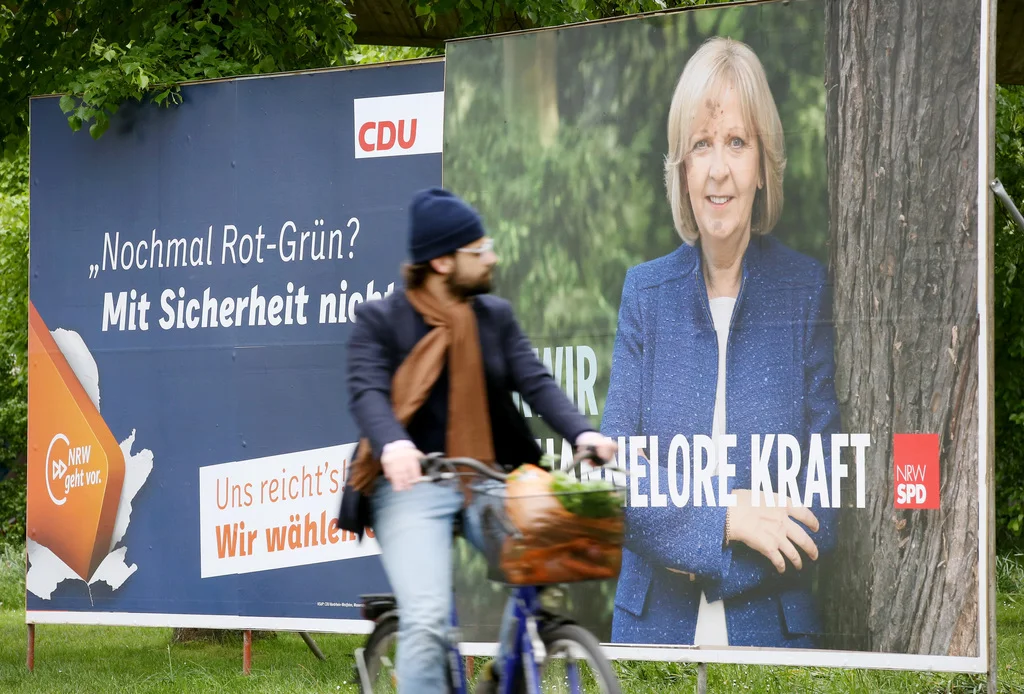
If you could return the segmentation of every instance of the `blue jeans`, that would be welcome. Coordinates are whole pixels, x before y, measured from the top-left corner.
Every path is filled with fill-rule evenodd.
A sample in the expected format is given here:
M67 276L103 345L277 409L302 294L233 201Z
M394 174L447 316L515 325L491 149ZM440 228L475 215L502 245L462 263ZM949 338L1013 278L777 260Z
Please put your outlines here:
M404 492L395 492L388 481L381 476L372 496L375 536L381 547L383 565L399 606L399 630L396 669L400 692L412 694L444 693L448 691L446 674L453 577L452 562L453 521L464 505L464 495L457 486L444 483L421 483ZM482 548L482 527L480 513L484 499L479 495L474 495L477 502L465 509L462 534L477 549ZM509 599L502 621L499 644L504 653L513 623L514 604Z

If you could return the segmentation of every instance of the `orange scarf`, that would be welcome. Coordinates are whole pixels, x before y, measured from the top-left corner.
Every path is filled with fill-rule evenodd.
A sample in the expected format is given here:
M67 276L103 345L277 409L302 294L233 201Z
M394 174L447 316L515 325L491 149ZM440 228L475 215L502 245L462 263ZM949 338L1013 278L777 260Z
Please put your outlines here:
M489 463L495 461L483 363L475 314L470 303L462 301L445 304L424 289L406 290L406 296L414 308L432 328L415 346L397 370L392 381L391 396L395 417L404 427L426 400L442 372L447 357L449 387L448 398L448 420L446 434L446 455L453 457L470 457ZM349 484L367 494L383 470L380 460L374 457L368 440L362 438L353 463Z

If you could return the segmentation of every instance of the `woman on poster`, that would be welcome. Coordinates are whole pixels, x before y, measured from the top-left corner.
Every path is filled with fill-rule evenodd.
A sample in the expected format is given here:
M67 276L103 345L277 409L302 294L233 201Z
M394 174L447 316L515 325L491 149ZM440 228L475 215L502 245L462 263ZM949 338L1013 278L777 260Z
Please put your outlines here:
M804 508L808 463L811 435L820 434L825 444L825 471L829 470L829 435L839 430L839 410L835 394L831 296L824 267L769 236L782 212L785 154L781 122L760 61L745 43L712 37L689 60L677 84L669 114L665 179L676 230L685 243L672 253L629 269L623 287L603 430L609 437L658 436L660 453L647 448L648 470L635 470L640 494L630 498L622 569L617 588L612 629L613 643L692 644L707 646L816 647L821 628L807 569L834 545L836 511L817 493ZM736 505L714 498L694 506L695 480L688 503L653 505L651 479L660 478L660 494L681 481L668 479L666 461L671 439L682 433L693 449L695 435L737 437L727 459L735 474L726 480ZM752 505L751 450L755 433L761 442L754 455L767 460L774 492L782 492L777 474L779 436L789 434L799 442L798 499L776 506ZM768 435L777 443L769 450Z

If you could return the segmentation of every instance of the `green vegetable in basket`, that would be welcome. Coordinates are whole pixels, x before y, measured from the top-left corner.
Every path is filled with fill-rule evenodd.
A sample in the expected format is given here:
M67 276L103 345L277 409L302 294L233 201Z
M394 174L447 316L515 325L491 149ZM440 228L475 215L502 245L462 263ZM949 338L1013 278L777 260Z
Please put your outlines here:
M559 464L559 459L550 454L543 454L538 464L538 466L545 470L552 471L557 469Z
M564 472L558 471L552 473L551 490L568 513L587 518L606 518L615 516L621 512L621 500L620 491L610 482L604 480L580 481Z

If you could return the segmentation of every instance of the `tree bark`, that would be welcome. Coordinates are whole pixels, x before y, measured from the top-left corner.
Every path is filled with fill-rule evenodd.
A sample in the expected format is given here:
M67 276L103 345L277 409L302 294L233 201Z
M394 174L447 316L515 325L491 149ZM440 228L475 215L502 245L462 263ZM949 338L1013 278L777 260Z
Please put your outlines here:
M978 434L977 187L980 3L961 0L904 0L900 2L829 0L826 9L827 144L836 332L837 388L845 432L870 432L872 439L866 472L867 508L842 510L838 547L821 580L830 647L918 654L978 655ZM940 510L898 510L894 509L893 433L939 433L941 504ZM853 501L852 489L843 491L844 505Z

